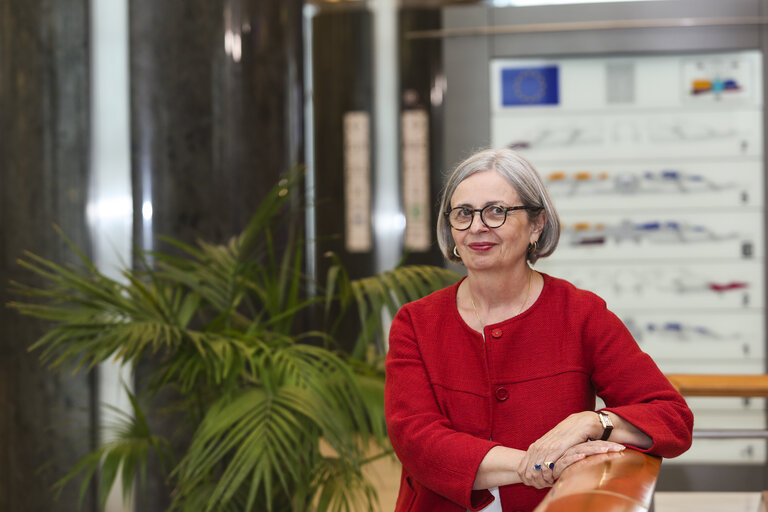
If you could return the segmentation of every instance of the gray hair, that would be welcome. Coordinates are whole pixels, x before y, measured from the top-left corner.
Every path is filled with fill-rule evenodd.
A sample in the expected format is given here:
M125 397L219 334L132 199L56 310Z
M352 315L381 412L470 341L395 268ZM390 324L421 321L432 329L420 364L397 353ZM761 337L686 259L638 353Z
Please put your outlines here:
M493 170L507 180L517 192L523 205L542 208L546 214L547 222L541 233L535 251L527 253L527 260L534 264L538 258L551 255L557 246L560 235L560 224L559 217L541 177L530 163L515 151L505 148L503 149L487 149L477 152L459 164L449 176L442 192L437 224L437 237L439 246L444 256L450 261L460 262L453 252L455 246L450 225L444 213L451 208L450 201L453 194L460 183L473 174L484 171ZM543 212L539 211L527 211L530 222L534 220Z

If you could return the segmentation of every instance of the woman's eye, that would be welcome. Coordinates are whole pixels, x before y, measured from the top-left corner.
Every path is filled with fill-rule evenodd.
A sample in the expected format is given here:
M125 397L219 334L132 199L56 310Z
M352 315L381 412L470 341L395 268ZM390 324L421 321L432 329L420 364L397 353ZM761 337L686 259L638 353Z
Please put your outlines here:
M464 209L459 210L458 215L461 217L469 217L473 216L473 210L466 208Z
M494 215L501 215L505 213L504 210L504 208L500 206L493 206L491 209L491 213Z

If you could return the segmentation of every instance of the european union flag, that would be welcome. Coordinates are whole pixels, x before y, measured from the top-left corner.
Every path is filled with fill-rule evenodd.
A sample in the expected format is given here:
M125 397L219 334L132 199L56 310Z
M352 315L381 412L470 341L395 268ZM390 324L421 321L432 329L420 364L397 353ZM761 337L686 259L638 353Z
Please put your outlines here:
M501 70L501 97L503 106L538 105L559 105L559 70L557 66L543 66L541 67L515 68L505 68Z

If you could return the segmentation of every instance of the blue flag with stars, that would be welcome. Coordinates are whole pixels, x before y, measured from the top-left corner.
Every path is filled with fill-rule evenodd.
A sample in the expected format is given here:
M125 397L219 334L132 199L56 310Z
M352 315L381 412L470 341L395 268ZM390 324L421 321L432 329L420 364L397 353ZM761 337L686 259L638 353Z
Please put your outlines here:
M557 66L548 66L517 68L502 68L501 73L501 93L502 106L547 105L559 105L559 70Z

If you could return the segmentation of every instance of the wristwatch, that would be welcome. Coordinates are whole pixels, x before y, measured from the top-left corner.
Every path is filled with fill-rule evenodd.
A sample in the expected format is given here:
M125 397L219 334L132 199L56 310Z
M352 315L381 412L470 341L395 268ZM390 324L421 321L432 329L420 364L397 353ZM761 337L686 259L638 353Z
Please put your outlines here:
M595 411L599 418L601 424L604 430L600 440L604 441L608 440L609 436L610 436L614 426L610 417L605 411Z

